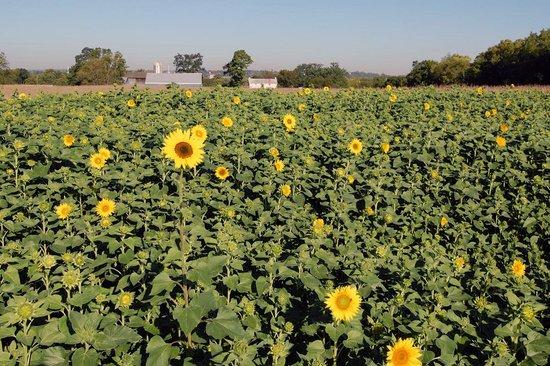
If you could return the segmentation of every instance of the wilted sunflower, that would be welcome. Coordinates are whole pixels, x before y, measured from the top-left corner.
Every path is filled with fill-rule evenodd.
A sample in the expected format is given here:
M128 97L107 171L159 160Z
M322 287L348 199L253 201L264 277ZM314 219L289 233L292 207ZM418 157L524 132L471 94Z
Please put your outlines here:
M74 144L75 139L73 135L69 134L65 135L64 134L63 141L65 146L70 147Z
M205 141L207 137L207 131L205 127L201 125L197 125L191 128L191 134L194 138L195 137L201 141Z
M233 126L233 120L229 117L223 117L221 121L222 125L223 125L228 128Z
M361 153L362 149L363 146L361 141L358 139L354 139L349 143L348 148L353 154L358 155Z
M392 346L388 346L389 349L387 353L387 366L421 366L421 352L419 348L415 346L413 339L410 338L402 340L400 339Z
M103 147L98 150L98 152L99 154L104 157L105 160L107 160L111 158L111 151L106 148Z
M203 141L192 135L190 130L183 131L178 129L169 134L164 140L164 145L162 150L165 156L166 157L174 160L175 166L177 168L193 168L200 164L203 160L204 154L203 145Z
M105 166L106 162L106 160L104 156L99 153L94 153L90 158L90 164L93 168L97 169L101 169Z
M330 309L334 320L339 321L348 321L354 318L359 312L360 308L361 298L357 290L354 286L344 286L336 289L328 295L325 301L326 307Z
M67 219L72 211L72 206L68 203L62 203L56 207L56 213L59 219L63 219L61 220Z
M227 179L228 178L230 174L229 170L225 167L224 166L220 166L215 169L215 175L218 179L223 180Z
M296 118L291 114L286 114L283 118L283 122L286 128L287 132L290 132L294 130L296 126Z
M96 206L96 213L101 217L106 218L113 214L116 208L116 203L112 200L108 198L103 198Z

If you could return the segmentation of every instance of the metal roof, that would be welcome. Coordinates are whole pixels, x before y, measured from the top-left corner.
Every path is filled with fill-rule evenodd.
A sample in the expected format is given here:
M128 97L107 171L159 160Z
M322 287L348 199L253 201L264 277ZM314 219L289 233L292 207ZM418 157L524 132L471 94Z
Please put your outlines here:
M159 73L161 74L153 73L147 73L145 83L147 85L165 85L173 83L180 85L191 85L202 86L202 73Z

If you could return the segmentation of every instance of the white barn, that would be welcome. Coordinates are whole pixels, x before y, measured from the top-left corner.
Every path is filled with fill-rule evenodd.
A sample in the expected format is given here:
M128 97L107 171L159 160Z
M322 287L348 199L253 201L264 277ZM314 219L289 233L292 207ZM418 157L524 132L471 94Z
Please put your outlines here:
M248 78L249 88L252 89L257 89L264 88L273 89L277 88L277 78L259 79L261 78Z
M174 83L178 85L183 86L189 88L196 88L202 86L202 73L147 73L145 80L145 85L168 85Z

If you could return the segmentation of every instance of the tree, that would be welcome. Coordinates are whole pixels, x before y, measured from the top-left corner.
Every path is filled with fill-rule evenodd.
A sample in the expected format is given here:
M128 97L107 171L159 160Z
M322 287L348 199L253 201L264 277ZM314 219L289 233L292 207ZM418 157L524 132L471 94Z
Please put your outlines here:
M282 87L293 87L298 85L298 77L297 73L293 70L280 70L277 76L278 85Z
M182 54L177 53L174 57L174 63L176 73L192 73L201 72L203 69L202 64L203 66L203 57L200 53L192 54Z
M437 78L435 73L435 69L437 65L437 61L431 60L425 60L421 61L413 61L412 68L411 72L406 76L406 81L409 86L425 85L429 85L437 83Z
M9 65L8 64L7 59L4 53L0 51L0 71L7 69Z
M457 54L445 56L436 66L435 64L433 71L438 82L440 84L448 85L449 84L463 83L465 80L465 76L470 64L470 57Z
M245 50L235 50L232 60L224 66L224 75L228 75L230 78L229 86L233 86L233 87L242 85L244 83L246 75L246 71L248 67L253 61L251 57L247 54Z
M15 82L18 84L24 84L25 82L29 77L30 76L29 71L23 68L16 68L18 69L13 69L12 72L14 76Z
M68 73L64 71L49 69L42 72L33 73L25 80L25 84L53 85L68 85Z
M75 64L69 70L69 79L72 84L80 85L81 84L109 84L121 82L126 70L126 62L120 52L113 52L109 49L97 48L93 48L85 47L79 55L75 56Z

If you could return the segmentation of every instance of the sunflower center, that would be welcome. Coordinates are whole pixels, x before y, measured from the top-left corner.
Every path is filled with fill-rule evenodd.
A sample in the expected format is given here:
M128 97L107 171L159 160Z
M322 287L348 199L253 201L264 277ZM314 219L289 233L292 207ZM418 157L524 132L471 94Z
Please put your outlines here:
M396 365L406 365L409 357L407 350L401 349L394 351L394 352L392 360L395 366Z
M336 302L337 305L339 309L346 310L349 306L351 302L352 299L346 295L343 295L339 296Z
M359 145L356 143L353 144L353 149L356 150L360 149L359 148Z
M175 147L175 151L178 156L179 157L183 159L188 158L193 155L193 149L191 145L189 143L185 142L178 142Z

